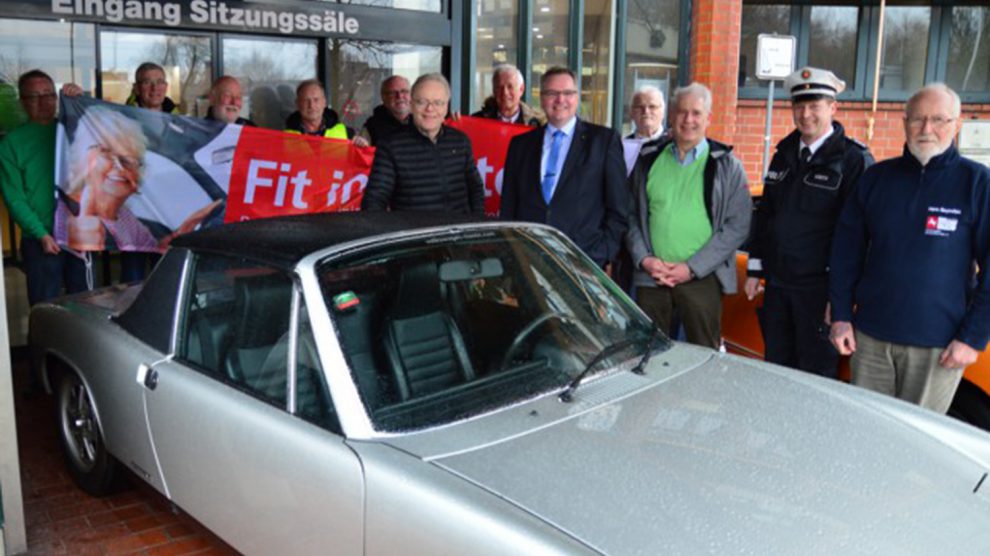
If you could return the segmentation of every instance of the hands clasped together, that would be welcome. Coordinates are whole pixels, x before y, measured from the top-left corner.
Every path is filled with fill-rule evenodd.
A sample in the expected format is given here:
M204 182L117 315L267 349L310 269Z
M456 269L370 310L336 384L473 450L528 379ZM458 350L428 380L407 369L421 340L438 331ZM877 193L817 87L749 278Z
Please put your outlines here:
M641 264L642 268L661 286L674 287L682 283L689 282L692 278L692 272L686 263L668 263L659 258L653 256L644 258Z

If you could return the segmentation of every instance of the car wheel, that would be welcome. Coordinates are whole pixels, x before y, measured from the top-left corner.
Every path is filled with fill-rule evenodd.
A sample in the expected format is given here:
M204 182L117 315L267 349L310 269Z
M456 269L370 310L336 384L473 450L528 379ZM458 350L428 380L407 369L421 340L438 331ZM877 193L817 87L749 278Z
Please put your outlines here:
M56 406L59 437L70 475L80 488L92 495L100 496L112 493L116 475L116 462L106 449L96 417L95 407L87 387L73 371L61 372L56 393Z
M974 384L964 379L960 383L948 413L948 415L982 429L990 432L990 396Z

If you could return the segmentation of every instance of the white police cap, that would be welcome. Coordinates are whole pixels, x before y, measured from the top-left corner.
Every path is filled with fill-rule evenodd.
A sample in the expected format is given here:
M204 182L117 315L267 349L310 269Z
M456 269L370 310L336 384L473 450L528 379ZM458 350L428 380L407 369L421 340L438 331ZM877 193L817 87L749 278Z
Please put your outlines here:
M840 79L831 71L812 67L805 67L795 71L785 79L784 86L794 100L799 100L804 97L815 96L823 96L834 98L845 89L845 82Z

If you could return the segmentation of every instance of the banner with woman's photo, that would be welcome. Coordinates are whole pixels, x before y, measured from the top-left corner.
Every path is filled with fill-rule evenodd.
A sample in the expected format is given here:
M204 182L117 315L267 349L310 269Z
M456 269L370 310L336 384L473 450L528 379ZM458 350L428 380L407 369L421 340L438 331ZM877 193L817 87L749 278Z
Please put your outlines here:
M374 148L359 148L345 141L306 136L169 114L104 102L86 97L62 97L57 150L55 239L74 250L163 251L177 234L236 221L301 213L358 210L374 156ZM454 124L472 137L475 158L486 185L486 213L497 214L503 161L511 137L528 129L475 118L464 118Z

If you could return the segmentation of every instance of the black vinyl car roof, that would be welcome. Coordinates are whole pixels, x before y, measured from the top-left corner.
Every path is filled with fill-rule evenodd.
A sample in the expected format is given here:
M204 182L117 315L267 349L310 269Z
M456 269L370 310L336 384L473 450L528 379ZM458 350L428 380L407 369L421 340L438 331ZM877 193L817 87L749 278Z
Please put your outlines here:
M276 267L289 268L310 253L334 245L384 234L434 227L442 228L465 223L484 222L486 218L442 213L407 211L403 212L346 212L311 214L254 220L228 224L178 236L170 243L174 247L186 248L196 251L205 251L252 259Z

